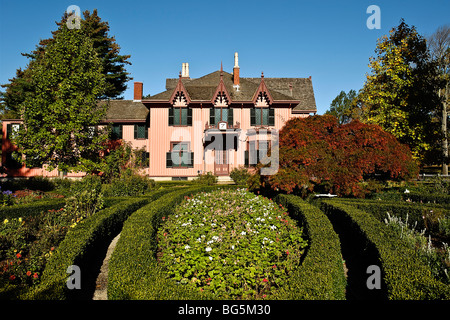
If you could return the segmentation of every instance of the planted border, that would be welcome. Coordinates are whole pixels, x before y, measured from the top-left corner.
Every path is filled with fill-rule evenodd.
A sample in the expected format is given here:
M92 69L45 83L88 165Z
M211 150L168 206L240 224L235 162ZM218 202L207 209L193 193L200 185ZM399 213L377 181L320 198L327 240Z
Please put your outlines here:
M341 198L337 199L333 199L333 201L347 204L369 213L376 217L379 221L384 222L384 219L387 218L387 212L405 220L407 215L409 221L417 222L417 228L423 229L425 226L423 217L429 214L431 210L437 212L441 212L443 216L448 216L450 213L450 209L437 204L409 203L386 201L374 200L350 199Z
M281 288L279 298L284 299L307 300L338 300L345 299L346 280L344 272L339 237L335 232L331 223L324 213L318 208L293 195L283 195L279 194L274 200L286 207L290 216L304 226L305 233L308 237L309 245L304 259L301 265L291 273L289 283L285 288Z
M162 217L172 214L177 204L181 202L185 196L200 192L213 190L218 187L204 187L178 191L174 191L143 207L134 213L125 224L109 265L108 296L109 300L120 300L135 299L139 300L190 299L219 299L215 295L200 292L188 287L176 285L173 280L167 278L166 273L156 260L157 243L156 234ZM311 245L301 266L292 271L289 282L286 287L280 290L274 298L279 299L345 299L345 292L346 282L342 262L339 239L327 217L317 208L294 196L280 196L275 200L286 205L293 219L305 223L305 228L311 240Z
M422 193L410 192L412 193L403 194L403 198L404 200L409 199L415 202L432 203L436 203L441 204L450 205L450 195L447 195L439 193L432 194Z
M125 223L118 242L109 263L108 286L108 299L113 300L157 300L213 299L212 295L206 295L185 286L179 286L171 279L167 278L166 273L157 261L156 254L158 246L156 234L163 217L171 215L178 204L187 196L200 192L206 192L222 188L236 188L236 186L224 186L213 186L195 187L182 190L172 191L135 212Z
M356 232L360 232L370 244L374 246L379 255L382 271L387 288L388 294L388 298L392 300L434 300L441 299L446 300L450 299L450 286L438 281L432 277L430 269L422 263L417 253L406 245L392 230L388 229L385 225L370 214L351 206L338 201L330 200L321 200L321 209L328 215L334 215L335 219L349 220L350 225Z
M65 238L60 244L55 253L48 262L46 267L43 273L41 283L22 298L26 299L51 300L62 300L70 298L77 298L76 295L81 294L83 290L71 290L67 289L66 282L69 275L66 272L68 266L73 265L79 266L81 270L90 268L87 266L93 258L98 248L108 243L120 230L125 220L136 210L162 195L166 191L155 191L146 196L140 197L130 198L98 212L84 221L68 232ZM86 278L82 276L82 288L86 285L83 282Z

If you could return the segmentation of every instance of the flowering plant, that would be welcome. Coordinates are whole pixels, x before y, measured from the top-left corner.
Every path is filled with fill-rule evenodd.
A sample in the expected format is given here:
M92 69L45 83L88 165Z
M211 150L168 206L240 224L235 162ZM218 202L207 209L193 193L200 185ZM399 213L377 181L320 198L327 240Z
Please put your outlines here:
M264 298L269 296L271 292L285 283L290 271L298 265L307 243L302 237L302 228L297 226L296 222L289 217L285 209L266 198L252 194L244 189L235 190L219 190L208 193L200 193L191 198L187 198L176 210L173 216L163 218L163 223L157 234L159 246L158 259L168 272L169 276L179 283L196 287L201 291L210 291L222 298Z

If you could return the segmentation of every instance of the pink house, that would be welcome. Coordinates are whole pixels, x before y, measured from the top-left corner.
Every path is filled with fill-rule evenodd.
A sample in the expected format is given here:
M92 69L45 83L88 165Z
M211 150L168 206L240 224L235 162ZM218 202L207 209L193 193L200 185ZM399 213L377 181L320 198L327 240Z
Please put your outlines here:
M134 100L111 100L105 122L113 122L113 134L116 138L131 142L132 146L138 148L145 147L150 165L142 172L154 180L193 179L200 173L211 172L220 178L227 179L232 169L241 166L252 166L263 159L267 149L276 147L277 134L286 121L294 117L306 117L317 112L311 78L265 78L263 74L258 78L241 78L236 52L233 73L226 72L222 69L195 79L189 78L189 64L183 63L179 78L166 79L166 91L142 99L143 86L141 82L134 82ZM14 126L19 124L21 120L3 120L2 161L5 173L11 176L58 176L58 171L47 172L44 168L12 168L10 155L14 148L9 142L8 137L14 130ZM68 173L67 176L77 176L83 173ZM271 166L276 159L270 159Z

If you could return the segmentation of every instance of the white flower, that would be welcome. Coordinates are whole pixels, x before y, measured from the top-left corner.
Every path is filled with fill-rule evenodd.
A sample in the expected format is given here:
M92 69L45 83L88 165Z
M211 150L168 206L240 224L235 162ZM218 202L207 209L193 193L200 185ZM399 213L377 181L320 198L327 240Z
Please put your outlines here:
M200 237L196 239L197 242L201 242L201 237Z
M211 240L206 242L208 243L206 244L211 244L215 241Z
M189 244L188 246L187 244L184 248L187 250L190 248Z
M277 226L273 225L269 227L271 228L270 229L274 230L277 228L275 227Z
M216 241L220 238L218 236L214 236L213 235L212 240Z
M241 235L246 235L246 233L247 232L243 231L242 230Z
M206 247L205 251L206 249L206 253L207 252L211 251L213 249L210 247Z
M210 255L209 258L210 261L213 260L213 259Z
M234 251L235 247L233 244L231 247Z

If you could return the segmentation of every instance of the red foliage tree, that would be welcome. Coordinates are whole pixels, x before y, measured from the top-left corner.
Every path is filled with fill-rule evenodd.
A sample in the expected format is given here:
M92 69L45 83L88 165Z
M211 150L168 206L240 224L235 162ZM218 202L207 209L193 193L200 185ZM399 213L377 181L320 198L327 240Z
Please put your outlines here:
M279 132L279 169L276 175L263 177L263 184L268 184L273 190L277 188L292 193L295 189L311 191L318 186L338 195L345 195L364 196L366 191L363 182L368 178L376 176L383 179L409 179L418 175L418 168L412 157L408 147L399 143L394 136L382 130L380 126L364 124L356 120L339 126L335 117L328 115L318 116L290 119Z

